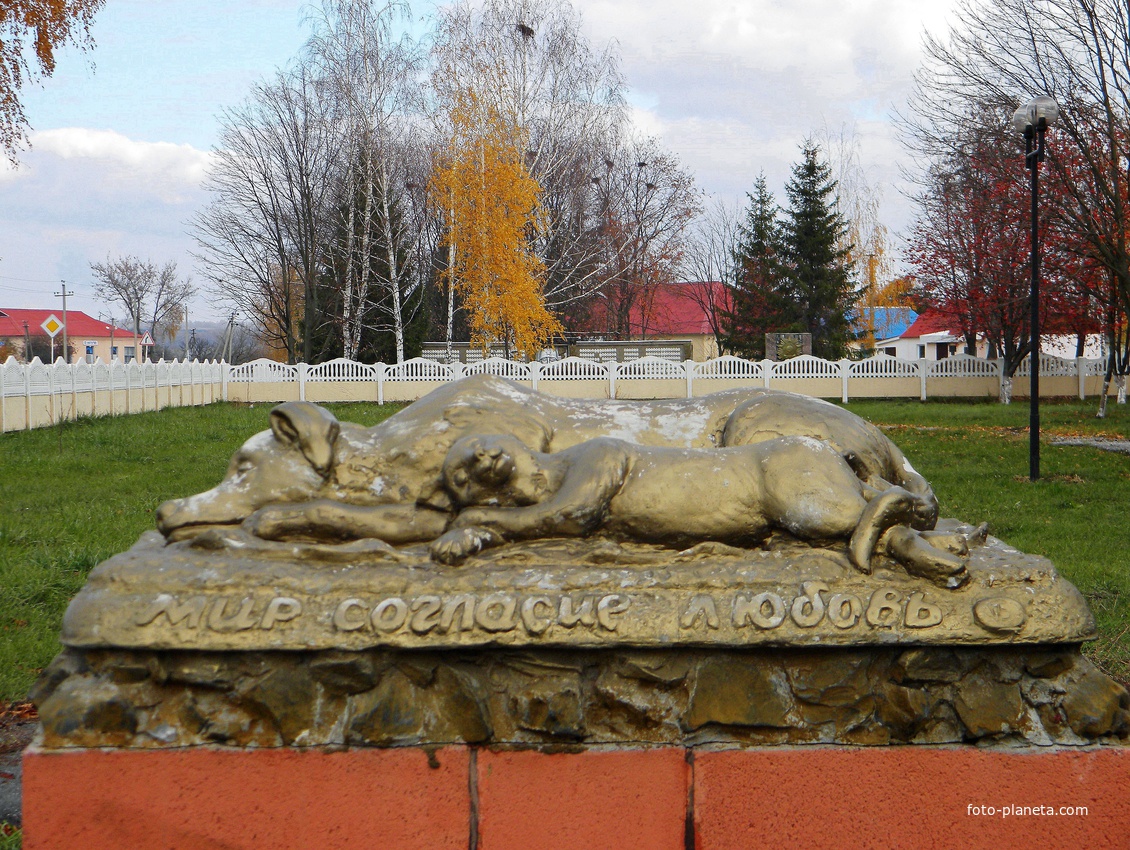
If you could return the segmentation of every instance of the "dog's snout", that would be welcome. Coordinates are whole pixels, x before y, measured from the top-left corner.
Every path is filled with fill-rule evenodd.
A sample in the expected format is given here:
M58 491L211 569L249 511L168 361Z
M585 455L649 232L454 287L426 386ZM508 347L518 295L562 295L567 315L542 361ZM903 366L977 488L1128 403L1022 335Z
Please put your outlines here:
M156 524L159 531L166 532L170 519L174 513L176 508L176 504L175 500L170 500L161 504L156 511Z

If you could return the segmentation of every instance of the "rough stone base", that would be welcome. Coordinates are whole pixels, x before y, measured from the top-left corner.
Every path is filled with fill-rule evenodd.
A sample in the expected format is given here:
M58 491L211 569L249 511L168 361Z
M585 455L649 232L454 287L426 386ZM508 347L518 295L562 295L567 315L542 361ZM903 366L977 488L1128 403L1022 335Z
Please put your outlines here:
M162 748L214 744L239 747L340 746L358 747L433 746L456 743L557 749L599 744L855 744L1025 743L1044 746L1126 742L1130 735L1130 694L1083 658L1076 645L996 648L930 648L674 650L372 650L357 652L237 652L64 650L46 670L33 692L43 723L42 746L53 749L75 747Z

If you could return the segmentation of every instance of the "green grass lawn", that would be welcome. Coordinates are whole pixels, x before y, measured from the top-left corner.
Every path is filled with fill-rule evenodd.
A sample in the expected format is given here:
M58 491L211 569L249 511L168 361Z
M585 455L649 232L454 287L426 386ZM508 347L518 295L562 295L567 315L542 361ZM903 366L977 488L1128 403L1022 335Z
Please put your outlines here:
M231 454L248 436L266 427L269 405L248 406L217 404L202 408L183 408L116 418L87 419L39 430L0 436L0 701L23 699L37 674L59 650L58 636L63 610L95 564L132 544L143 531L153 528L153 511L163 500L206 490L221 478ZM850 409L883 426L937 490L944 515L989 522L992 533L1020 549L1045 555L1091 600L1102 636L1087 650L1103 667L1123 681L1130 680L1130 536L1127 521L1130 457L1088 448L1043 447L1043 481L1028 482L1027 405L893 401L851 403ZM1107 420L1094 420L1095 402L1044 405L1044 438L1068 433L1125 437L1130 433L1129 408L1111 405ZM329 405L338 417L370 426L400 408L392 405Z

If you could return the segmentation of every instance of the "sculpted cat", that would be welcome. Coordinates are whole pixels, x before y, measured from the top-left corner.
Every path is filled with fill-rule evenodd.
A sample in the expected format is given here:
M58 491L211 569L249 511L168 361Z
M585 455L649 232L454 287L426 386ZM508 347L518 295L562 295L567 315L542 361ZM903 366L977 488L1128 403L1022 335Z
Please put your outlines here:
M459 509L447 531L429 547L434 560L455 564L478 551L512 541L556 537L584 537L599 531L630 540L684 545L709 541L757 545L777 528L809 542L847 541L849 558L860 571L871 573L871 558L878 544L910 573L947 587L959 587L968 577L964 559L969 543L967 536L915 530L912 525L928 510L922 498L894 485L879 492L861 481L843 457L826 443L807 437L779 437L745 446L702 449L641 446L605 436L553 453L535 452L510 435L464 436L449 451L443 467L444 483Z

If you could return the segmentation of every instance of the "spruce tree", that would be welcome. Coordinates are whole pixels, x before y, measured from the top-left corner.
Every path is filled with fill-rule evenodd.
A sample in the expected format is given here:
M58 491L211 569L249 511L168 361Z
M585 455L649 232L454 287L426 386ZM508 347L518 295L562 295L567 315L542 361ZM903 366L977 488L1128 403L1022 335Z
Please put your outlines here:
M802 160L793 167L792 175L785 189L788 199L782 224L782 277L779 291L784 300L785 324L777 330L812 333L813 355L835 360L845 353L846 345L853 337L849 316L855 297L849 271L850 245L845 245L848 223L838 210L835 182L815 143L807 141L802 148Z
M732 308L726 315L728 330L725 341L726 348L742 356L760 359L765 353L764 334L777 330L782 320L782 302L779 291L781 279L781 226L778 219L779 209L762 172L755 182L753 192L748 193L749 202L744 221L739 224L738 244L733 258L735 265L735 287L732 298Z

